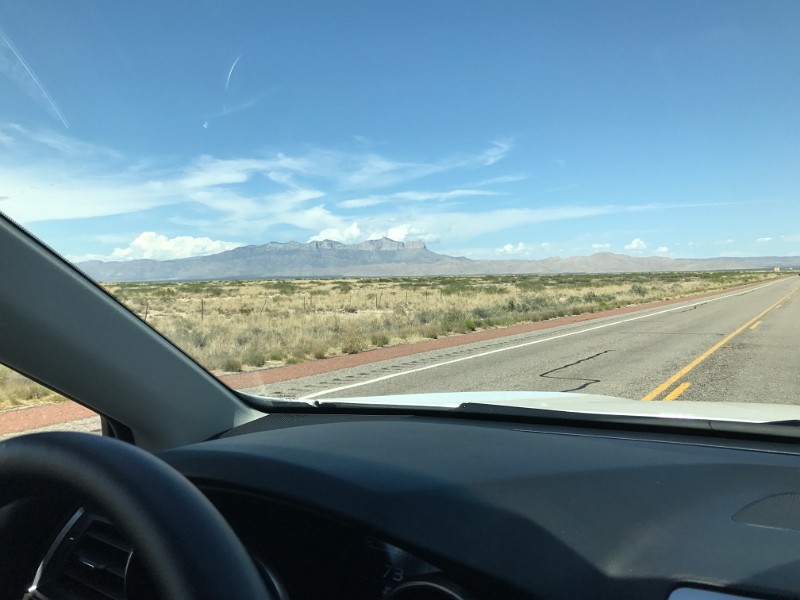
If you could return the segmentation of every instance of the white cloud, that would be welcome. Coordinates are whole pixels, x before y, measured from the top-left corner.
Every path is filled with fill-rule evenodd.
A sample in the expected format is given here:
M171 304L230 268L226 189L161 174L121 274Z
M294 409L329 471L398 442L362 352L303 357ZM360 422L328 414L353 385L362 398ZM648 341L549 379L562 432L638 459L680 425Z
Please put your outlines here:
M524 253L529 247L525 244L520 242L515 246L509 243L506 244L502 247L495 250L496 255L497 254L514 255Z
M771 237L759 237L761 238L757 238L756 241L758 243L767 243L773 241L773 238Z
M367 234L365 230L354 221L352 224L339 228L325 228L320 233L310 237L308 241L320 241L328 239L348 244L356 243L367 240L375 240L383 238L387 238L397 241L412 241L435 242L439 241L439 236L413 224L407 223L390 225L381 229L370 229L371 233Z
M308 242L315 241L319 241L330 240L348 244L364 241L365 237L360 230L358 223L354 222L350 225L343 228L328 228L324 229L318 234L309 238Z
M595 250L602 250L611 248L611 244L607 243L594 243L590 246Z
M215 240L205 237L179 236L169 238L155 232L143 232L126 246L117 248L107 257L92 257L107 260L123 261L138 259L145 259L166 260L213 254L239 247L244 245L240 243Z
M628 244L623 247L627 250L640 251L644 250L648 247L645 242L639 238L635 238Z
M439 238L437 235L430 233L424 229L408 224L401 224L389 228L385 234L381 234L370 236L372 239L384 237L397 241L417 240L427 242L436 242Z
M669 248L666 246L659 246L656 250L657 253L665 253L669 252Z

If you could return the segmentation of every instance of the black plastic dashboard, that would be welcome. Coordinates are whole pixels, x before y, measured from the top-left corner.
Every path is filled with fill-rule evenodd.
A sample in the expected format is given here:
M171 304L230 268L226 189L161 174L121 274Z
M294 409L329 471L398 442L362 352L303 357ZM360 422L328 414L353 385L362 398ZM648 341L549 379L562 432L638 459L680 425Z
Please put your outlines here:
M777 442L593 428L421 416L373 415L272 415L220 439L166 451L160 456L192 480L210 497L254 555L281 584L289 598L667 598L679 588L711 590L755 598L790 598L800 596L800 452L797 446ZM433 582L442 592L418 589L403 595L395 590L412 581Z
M544 598L608 597L665 598L678 586L693 585L762 597L795 597L800 591L800 456L796 447L776 443L566 427L413 416L331 417L331 423L317 417L276 415L279 427L264 419L264 430L168 451L162 457L202 487L249 493L270 501L310 511L350 524L354 530L387 541L442 569L448 577L480 597L517 595Z

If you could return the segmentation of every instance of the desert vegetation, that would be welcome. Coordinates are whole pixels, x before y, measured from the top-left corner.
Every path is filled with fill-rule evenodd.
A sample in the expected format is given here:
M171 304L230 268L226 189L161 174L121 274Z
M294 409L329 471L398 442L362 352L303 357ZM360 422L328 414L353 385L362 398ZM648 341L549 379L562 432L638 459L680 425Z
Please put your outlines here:
M61 396L0 364L0 410L31 405L49 403L64 400Z
M241 371L359 352L373 348L578 314L720 290L777 276L773 273L756 272L454 277L184 282L105 284L105 288L137 315L214 373ZM59 400L59 396L0 366L0 408Z

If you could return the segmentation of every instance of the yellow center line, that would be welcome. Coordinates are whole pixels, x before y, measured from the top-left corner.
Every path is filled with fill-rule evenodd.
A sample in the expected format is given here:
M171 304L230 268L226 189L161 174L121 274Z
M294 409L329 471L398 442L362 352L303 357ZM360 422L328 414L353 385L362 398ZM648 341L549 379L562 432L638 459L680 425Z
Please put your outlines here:
M670 401L674 400L678 397L692 385L688 382L684 382L677 387L664 398L664 401Z
M775 308L798 289L794 289L778 301L760 313L710 348L643 397L642 401L651 401L667 389L715 352L748 327L760 319L769 312Z
M761 325L762 321L758 321L749 327L751 328L749 329L753 330L757 328L757 327Z

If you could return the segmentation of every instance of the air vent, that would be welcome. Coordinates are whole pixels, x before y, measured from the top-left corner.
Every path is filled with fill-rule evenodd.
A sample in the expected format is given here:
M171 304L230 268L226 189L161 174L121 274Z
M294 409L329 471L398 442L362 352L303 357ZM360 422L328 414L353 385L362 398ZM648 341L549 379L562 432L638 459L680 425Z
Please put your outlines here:
M60 598L67 600L125 600L125 571L131 552L131 548L112 525L102 520L88 516L77 521L66 535L60 538L61 548L56 548L52 555L53 559L44 568L38 589L45 597Z

